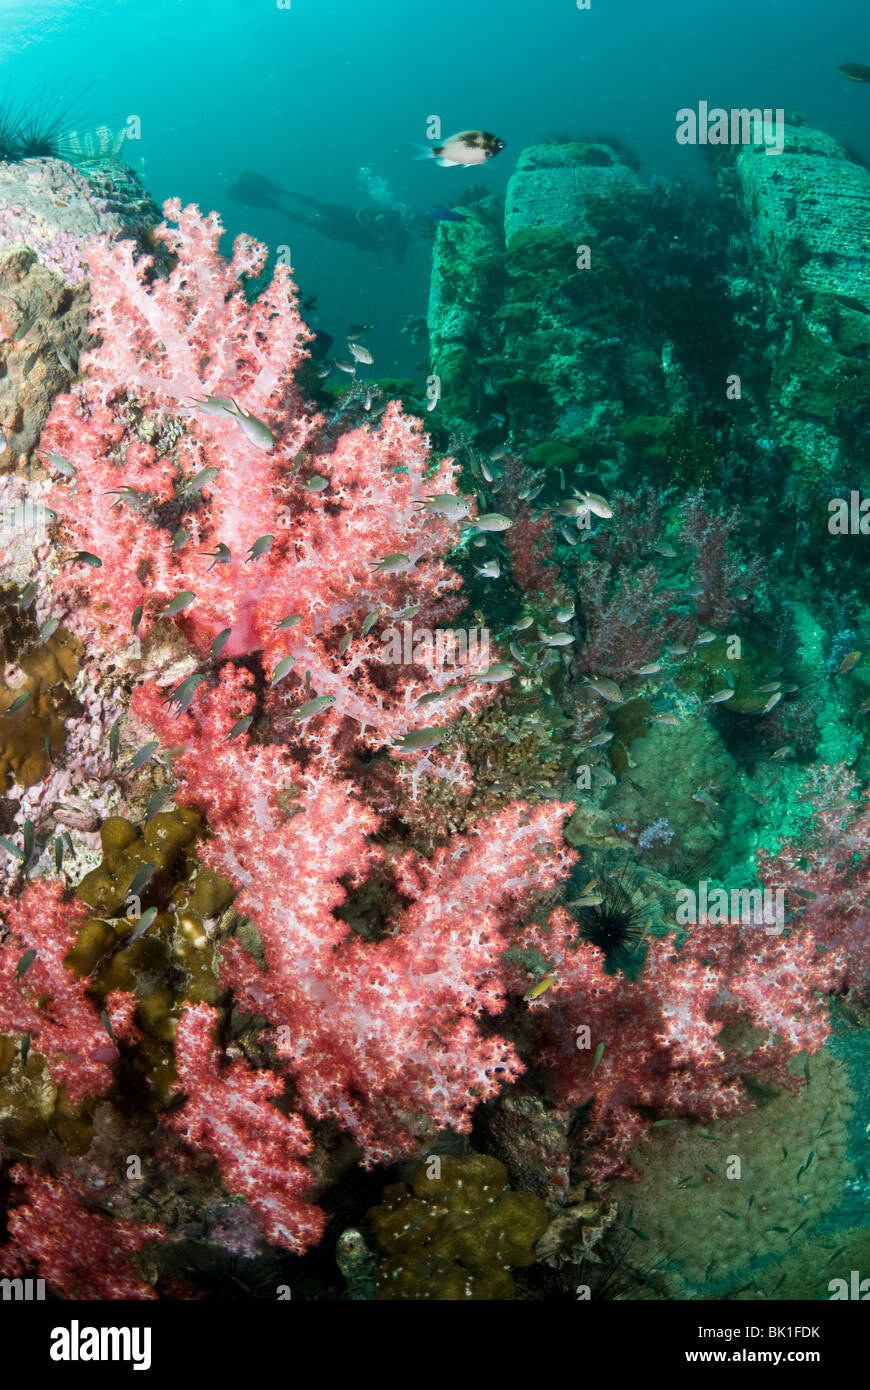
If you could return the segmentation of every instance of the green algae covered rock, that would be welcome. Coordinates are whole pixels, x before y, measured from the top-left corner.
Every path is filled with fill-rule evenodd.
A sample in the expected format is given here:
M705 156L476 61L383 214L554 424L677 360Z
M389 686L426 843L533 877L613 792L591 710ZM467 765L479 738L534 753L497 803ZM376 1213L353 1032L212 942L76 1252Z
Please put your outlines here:
M739 154L736 165L742 202L749 216L753 241L768 263L778 265L799 291L839 296L870 306L870 170L849 160L845 151L831 137L807 127L785 126L784 152L778 156L767 156L761 147L747 146Z
M788 323L774 358L769 397L775 419L797 475L811 482L832 474L854 457L853 421L862 418L870 398L870 170L853 161L832 137L806 126L786 124L783 154L769 157L758 147L745 147L736 158L737 198L747 222L750 243L779 315Z
M580 451L571 445L559 440L546 440L530 449L525 456L527 464L534 468L541 468L550 472L556 472L574 467L580 458Z
M636 219L639 228L645 219L649 191L640 176L621 162L616 152L607 145L573 142L533 145L522 152L508 186L505 214L505 238L508 249L512 250L518 237L524 232L544 230L583 240L603 220L612 221L616 209L625 221Z
M500 217L493 215L495 199L474 204L474 213L464 223L439 222L434 243L427 320L430 348L430 370L438 379L439 398L433 414L433 423L455 425L472 417L480 402L483 380L476 364L489 347L493 347L491 317L499 306L504 275Z
M637 282L629 261L649 225L650 190L617 150L600 142L568 141L533 146L521 152L508 186L503 216L495 198L473 204L470 222L440 224L435 240L428 316L431 372L437 376L440 399L430 418L433 425L485 430L504 423L518 445L531 447L553 439L568 444L594 438L597 458L617 450L612 428L624 417L619 384L627 370L637 376L638 364L627 365L629 353L646 352L658 377L661 348L638 326L635 308Z

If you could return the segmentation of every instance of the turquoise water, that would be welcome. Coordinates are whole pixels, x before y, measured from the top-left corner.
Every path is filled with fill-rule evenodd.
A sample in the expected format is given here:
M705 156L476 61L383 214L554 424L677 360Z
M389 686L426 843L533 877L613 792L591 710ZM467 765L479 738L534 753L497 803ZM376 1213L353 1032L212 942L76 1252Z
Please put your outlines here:
M371 204L358 172L367 167L386 182L395 199L418 212L457 199L472 182L502 194L518 151L539 140L569 134L612 134L630 143L648 174L705 181L700 151L675 146L675 112L704 98L712 105L790 107L870 159L868 93L838 76L837 67L867 47L868 23L864 0L838 0L834 8L788 0L739 0L723 6L687 0L595 0L585 13L568 0L445 0L432 10L397 0L296 0L287 10L264 1L151 0L110 3L7 3L0 4L0 88L82 97L82 117L121 128L131 113L141 118L141 141L126 155L158 202L171 195L219 210L231 235L246 229L273 246L289 244L303 293L318 296L314 324L337 337L353 322L375 322L371 345L384 372L412 373L422 356L400 332L409 316L425 313L429 248L415 236L401 266L388 250L378 271L375 259L259 208L242 209L226 196L241 169L252 169L315 198L357 209ZM507 146L503 156L483 170L443 170L413 162L413 144L425 142L429 115L440 114L444 130L480 127L497 131Z

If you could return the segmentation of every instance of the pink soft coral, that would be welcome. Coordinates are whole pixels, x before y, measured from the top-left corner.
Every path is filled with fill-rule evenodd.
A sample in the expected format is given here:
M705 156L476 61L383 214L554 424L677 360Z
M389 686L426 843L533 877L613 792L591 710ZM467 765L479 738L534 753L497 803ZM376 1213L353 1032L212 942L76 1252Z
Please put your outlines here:
M240 236L230 263L219 256L220 220L172 202L157 233L177 258L168 278L152 277L149 259L134 260L128 245L97 244L91 252L93 323L103 342L81 360L86 376L79 393L58 399L43 435L43 448L64 458L77 472L54 496L69 548L68 565L57 587L82 635L117 645L174 621L202 661L219 635L222 659L256 654L269 680L281 682L272 704L292 709L313 694L333 700L323 742L346 748L349 740L375 748L414 727L444 723L493 699L492 691L468 678L459 690L421 709L419 699L456 681L456 670L424 660L395 664L385 656L384 633L410 605L411 650L418 634L449 622L462 606L459 577L442 559L470 502L450 521L441 513L458 492L455 466L447 459L433 466L421 428L393 404L375 427L358 428L326 444L321 418L306 410L292 377L311 335L298 317L295 291L284 266L252 305L245 299L244 278L262 269L266 249ZM258 444L214 402L231 398L268 429ZM474 678L487 663L471 659L459 675ZM192 408L192 400L206 401L205 413Z
M305 1111L317 1119L335 1115L357 1140L367 1162L385 1160L446 1125L467 1130L474 1107L519 1073L519 1062L513 1047L498 1036L482 1037L475 1020L505 1006L499 956L511 942L506 929L521 920L536 892L549 888L571 863L571 852L559 847L561 825L570 808L554 803L532 809L520 802L477 826L470 836L454 838L428 861L408 853L392 866L395 884L408 905L379 942L356 938L339 916L348 888L381 870L385 853L370 837L378 821L353 795L353 784L333 777L316 761L303 770L278 747L226 742L226 731L251 695L244 677L226 670L221 685L175 722L145 692L138 705L157 730L187 750L175 760L183 797L204 809L212 834L201 850L204 860L239 884L238 910L249 915L261 936L268 969L258 971L235 938L224 945L224 978L243 1007L273 1024L278 1055L294 1080Z
M213 1038L218 1012L203 1003L187 1008L178 1024L175 1045L179 1081L188 1098L183 1108L164 1117L164 1125L178 1133L193 1148L210 1154L218 1160L227 1189L246 1197L270 1242L298 1251L319 1241L325 1220L323 1213L300 1196L311 1184L311 1177L299 1160L311 1151L312 1145L303 1121L297 1115L285 1116L270 1102L284 1090L281 1080L274 1072L253 1070L241 1060L222 1067L222 1051Z

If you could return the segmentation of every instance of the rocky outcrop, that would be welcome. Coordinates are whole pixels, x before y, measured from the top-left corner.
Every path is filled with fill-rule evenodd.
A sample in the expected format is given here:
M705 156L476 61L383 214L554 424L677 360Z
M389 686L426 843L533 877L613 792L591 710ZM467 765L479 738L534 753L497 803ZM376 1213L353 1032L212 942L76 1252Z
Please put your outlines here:
M83 249L87 238L98 234L113 239L123 236L136 236L160 219L159 211L133 173L120 165L94 166L88 177L68 163L50 157L0 164L0 254L24 246L33 251L38 261L69 284L79 283L88 274Z
M87 344L89 319L85 251L88 239L96 235L132 238L142 243L161 214L133 172L114 162L93 166L88 175L57 159L35 159L0 165L0 436L0 474L33 461L33 452L55 396L69 388L76 375L79 356Z
M435 242L428 322L432 368L441 377L444 406L462 421L479 420L486 401L499 438L508 430L515 444L525 447L533 465L549 469L571 468L581 460L598 465L603 454L618 455L617 426L632 414L653 415L666 406L661 336L639 322L636 279L632 263L637 244L648 231L651 193L641 176L609 144L574 142L535 145L522 152L508 186L504 211L490 198L483 221L472 207L472 223L442 225Z
M443 221L436 230L427 318L431 371L437 376L439 396L434 421L456 429L486 407L487 381L478 370L478 361L496 347L493 316L500 303L504 278L501 210L497 199L490 198L465 208L466 222Z
M806 126L786 125L783 154L769 157L758 147L745 147L736 158L737 193L758 267L786 328L776 348L770 386L770 406L777 430L787 444L797 473L810 483L852 465L870 440L870 170L851 160L845 150L828 135Z

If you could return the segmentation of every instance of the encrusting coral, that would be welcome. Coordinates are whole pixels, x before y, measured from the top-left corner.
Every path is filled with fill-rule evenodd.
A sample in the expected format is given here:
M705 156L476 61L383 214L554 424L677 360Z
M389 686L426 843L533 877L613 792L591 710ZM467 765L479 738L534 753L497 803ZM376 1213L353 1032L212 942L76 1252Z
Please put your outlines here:
M534 1264L537 1257L533 1247L548 1227L546 1204L532 1193L510 1191L505 1167L496 1159L480 1153L461 1157L433 1157L417 1166L408 1186L402 1182L386 1187L381 1205L370 1210L367 1219L385 1255L374 1272L376 1296L383 1300L486 1300L511 1298L515 1290L509 1269Z

